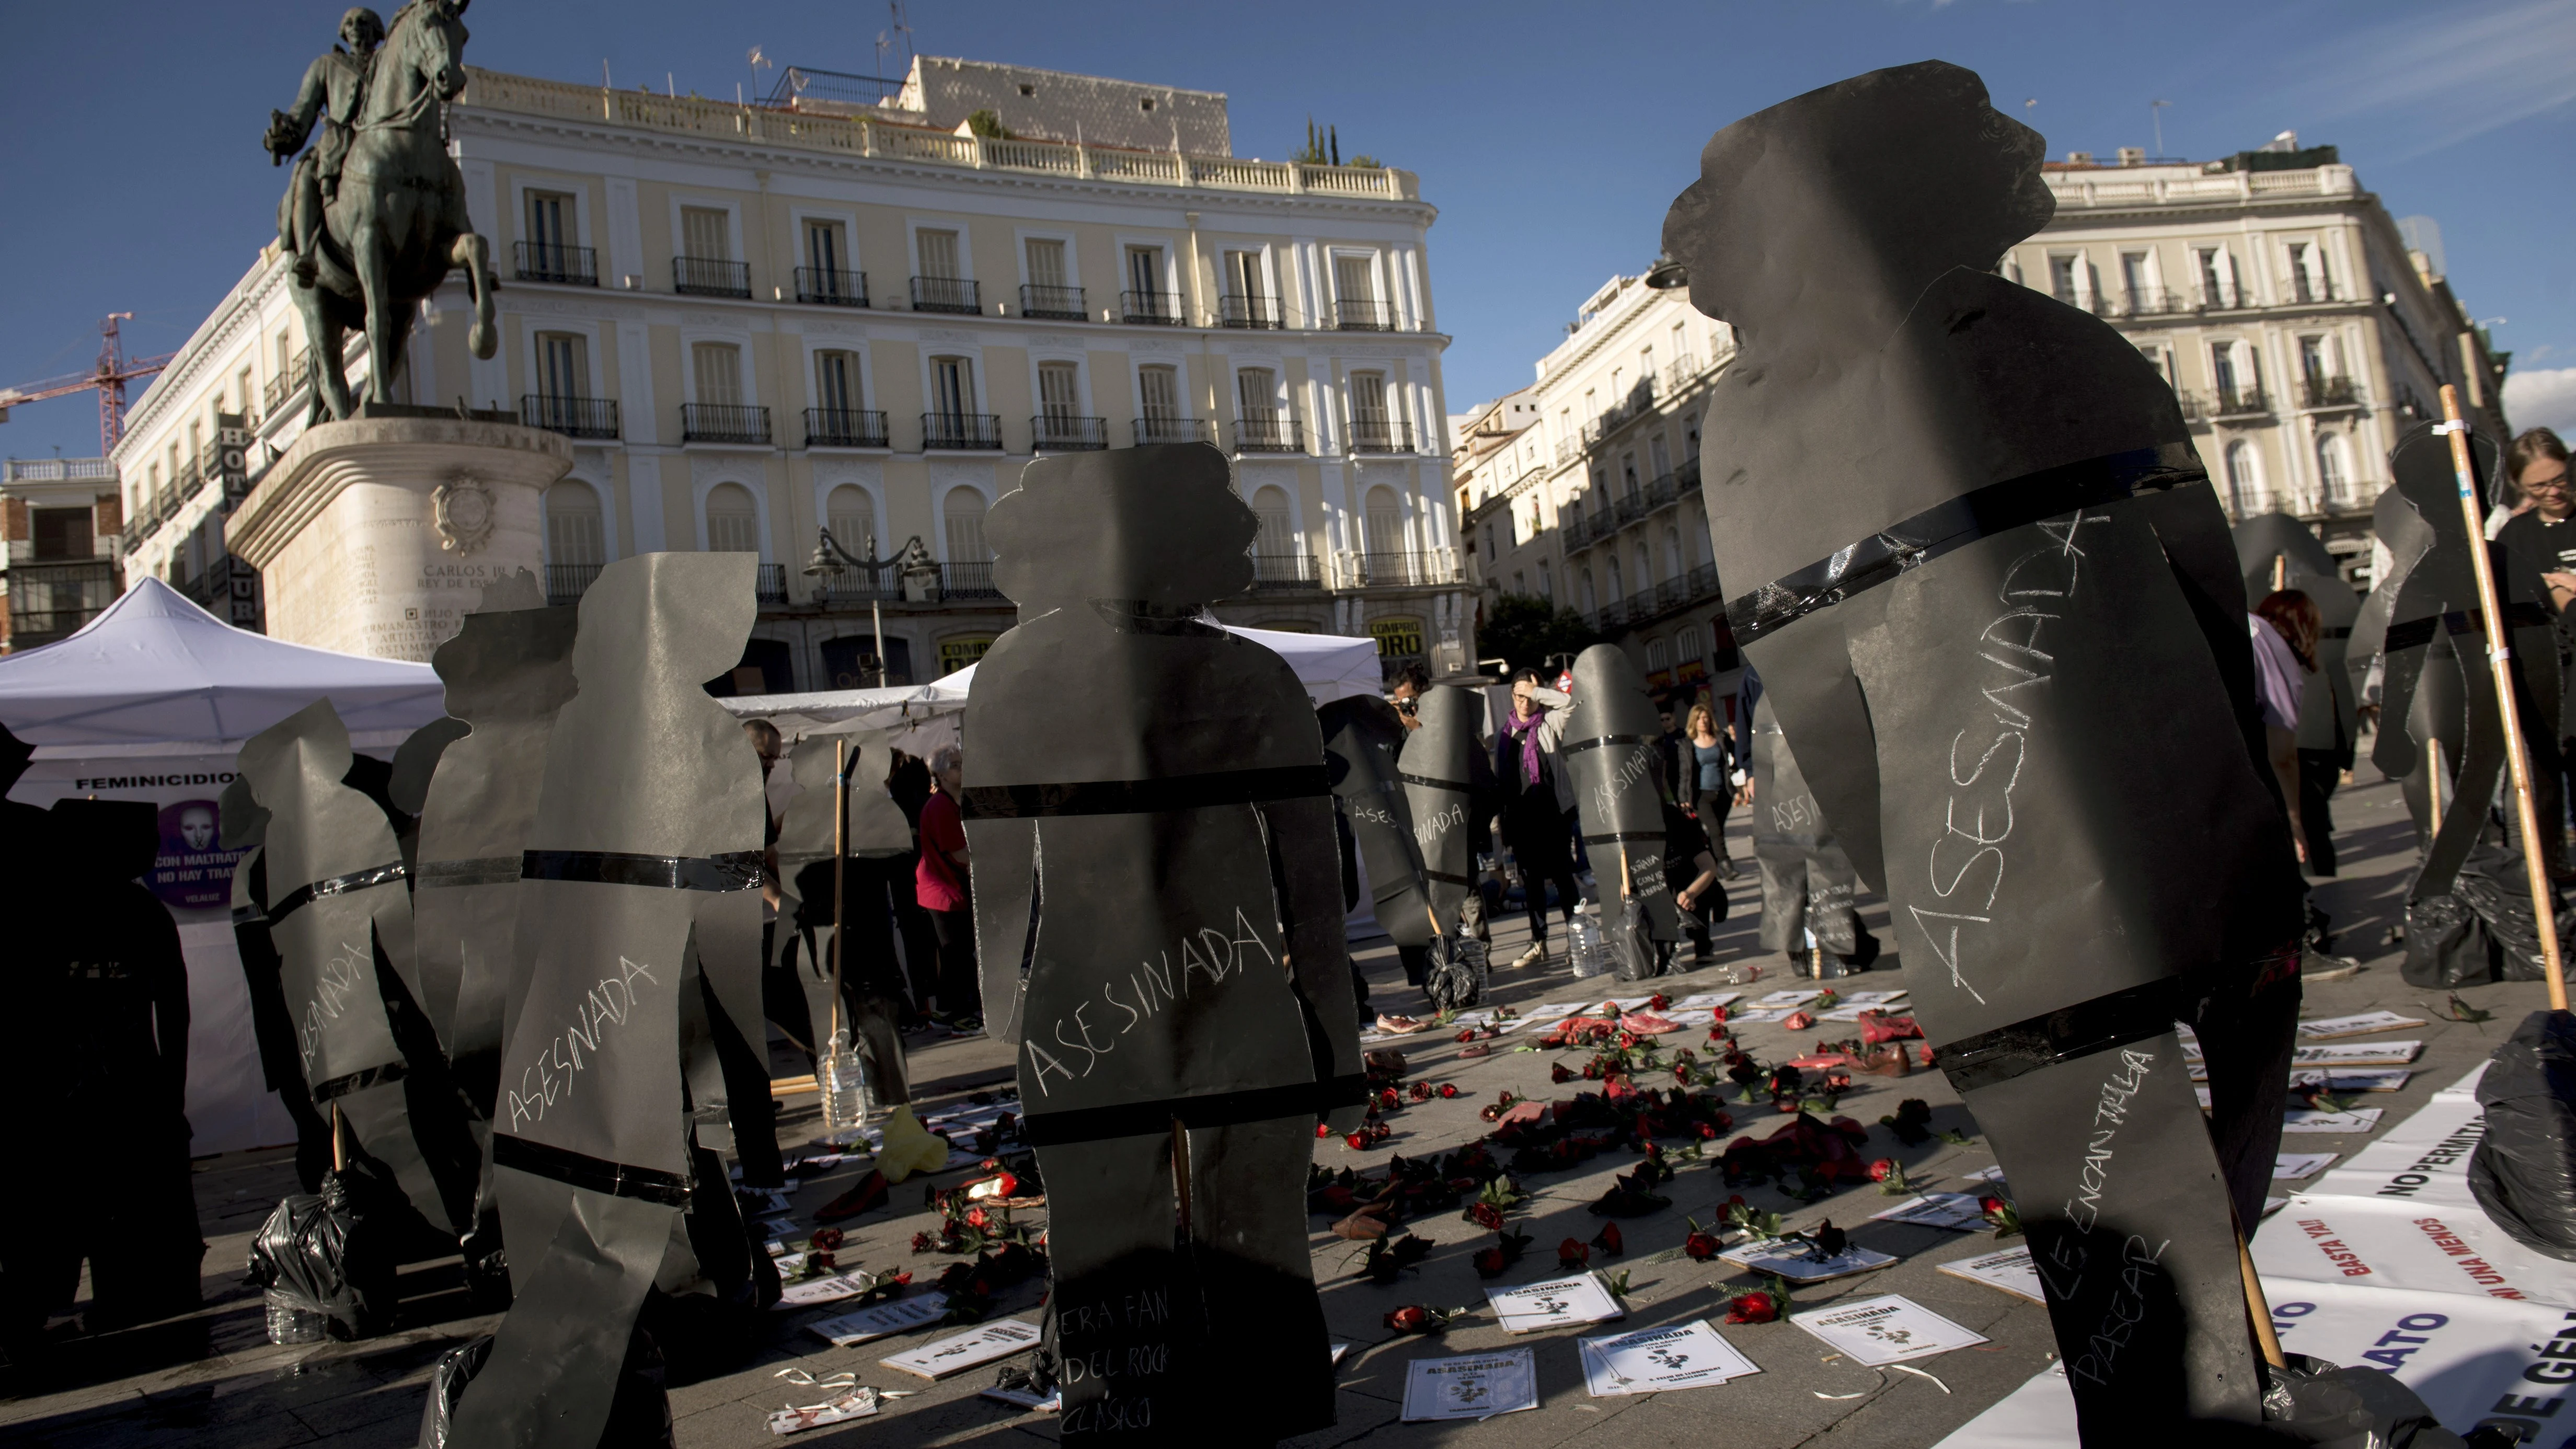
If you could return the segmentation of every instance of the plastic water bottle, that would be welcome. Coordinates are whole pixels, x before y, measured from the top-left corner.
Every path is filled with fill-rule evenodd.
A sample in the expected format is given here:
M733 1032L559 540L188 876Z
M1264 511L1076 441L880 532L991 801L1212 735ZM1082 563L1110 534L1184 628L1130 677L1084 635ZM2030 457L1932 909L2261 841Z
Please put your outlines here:
M1587 907L1578 910L1568 925L1570 961L1573 977L1586 978L1608 974L1611 968L1605 941L1596 916Z
M835 1036L830 1050L818 1065L817 1077L825 1129L830 1133L852 1132L864 1127L874 1108L865 1062L852 1048L846 1032Z
M326 1320L323 1314L299 1306L298 1300L275 1289L264 1292L266 1334L269 1342L282 1345L320 1342L326 1338Z

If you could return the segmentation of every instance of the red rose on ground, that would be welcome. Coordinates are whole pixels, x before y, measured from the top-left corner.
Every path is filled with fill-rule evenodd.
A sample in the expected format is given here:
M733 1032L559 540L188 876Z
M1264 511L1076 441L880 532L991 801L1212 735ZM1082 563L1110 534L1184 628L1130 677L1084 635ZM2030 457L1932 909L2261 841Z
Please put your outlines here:
M1445 1099L1455 1098L1458 1094L1457 1089L1454 1085L1444 1083L1438 1087L1438 1094Z
M1490 1204L1481 1202L1471 1205L1468 1211L1468 1217L1479 1225L1499 1232L1504 1225L1505 1219L1500 1209Z
M979 1230L987 1228L991 1222L989 1216L983 1208L979 1206L969 1210L965 1217L965 1221L971 1226Z
M2004 1198L1994 1195L1986 1195L1979 1198L1979 1205L1982 1212L1988 1215L1998 1214L2006 1206Z
M1667 1009L1671 1004L1670 998L1666 994L1658 993L1650 996L1646 1004L1646 1010L1659 1013Z
M1704 1232L1692 1232L1686 1238L1684 1245L1686 1255L1695 1261L1707 1261L1716 1257L1722 1245L1716 1235Z
M1355 1150L1363 1150L1368 1146L1367 1135L1363 1132L1352 1132L1345 1137L1346 1146Z
M1418 1102L1429 1100L1433 1094L1429 1083L1418 1081L1413 1083L1409 1091L1411 1099Z
M1507 1256L1500 1247L1490 1247L1476 1253L1471 1260L1472 1266L1480 1277L1489 1278L1499 1276L1508 1266Z
M1592 1245L1601 1248L1611 1256L1620 1256L1624 1254L1624 1240L1620 1228L1614 1223L1606 1223L1601 1233L1592 1240Z
M1731 1324L1758 1324L1776 1321L1779 1315L1779 1306L1771 1293L1760 1291L1737 1295L1731 1300L1725 1322Z
M1730 1014L1724 1006L1712 1008L1713 1020L1721 1026L1730 1019ZM1713 1028L1712 1037L1718 1034Z
M912 1253L927 1253L935 1250L936 1242L929 1232L917 1232L912 1238L910 1246Z
M1328 1124L1319 1122L1316 1128L1316 1137L1320 1139L1332 1136L1332 1130Z
M825 1227L815 1232L810 1239L810 1246L814 1249L824 1251L836 1250L846 1241L844 1231L836 1227Z
M1561 1270L1572 1271L1582 1268L1588 1263L1590 1250L1585 1244L1572 1236L1562 1240L1559 1250L1559 1265Z
M1392 1310L1385 1315L1383 1320L1385 1328L1398 1333L1416 1333L1426 1331L1431 1323L1431 1316L1428 1310L1420 1306L1408 1305Z
M1472 1042L1477 1037L1474 1028L1466 1028L1457 1033L1454 1040L1460 1043Z
M1871 1162L1868 1169L1871 1180L1884 1183L1897 1169L1897 1165L1892 1159L1882 1158Z
M1782 1022L1783 1029L1792 1032L1802 1032L1813 1027L1815 1019L1811 1014L1802 1010L1794 1013Z

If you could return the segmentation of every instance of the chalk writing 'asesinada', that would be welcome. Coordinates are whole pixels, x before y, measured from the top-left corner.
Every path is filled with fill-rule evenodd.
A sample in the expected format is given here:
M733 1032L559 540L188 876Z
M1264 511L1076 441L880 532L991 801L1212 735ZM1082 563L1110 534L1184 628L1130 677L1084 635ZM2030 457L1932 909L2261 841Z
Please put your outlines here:
M539 1052L507 1095L510 1127L514 1132L522 1123L542 1122L551 1106L569 1095L576 1076L586 1070L599 1053L602 1041L628 1020L639 999L635 984L659 985L648 967L620 956L615 974L604 977L571 1008L571 1020Z

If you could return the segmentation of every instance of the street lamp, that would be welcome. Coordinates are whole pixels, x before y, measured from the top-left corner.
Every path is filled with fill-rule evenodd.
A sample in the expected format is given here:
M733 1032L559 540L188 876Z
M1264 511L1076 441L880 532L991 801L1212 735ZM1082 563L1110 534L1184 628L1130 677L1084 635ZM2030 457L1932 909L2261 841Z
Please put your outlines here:
M887 683L882 631L881 604L882 589L876 576L897 561L878 561L874 559L874 538L868 540L869 559L862 559L850 553L826 528L818 529L818 540L811 558L803 571L808 577L824 575L836 569L866 571L871 577L871 613L875 667L879 688L885 688Z

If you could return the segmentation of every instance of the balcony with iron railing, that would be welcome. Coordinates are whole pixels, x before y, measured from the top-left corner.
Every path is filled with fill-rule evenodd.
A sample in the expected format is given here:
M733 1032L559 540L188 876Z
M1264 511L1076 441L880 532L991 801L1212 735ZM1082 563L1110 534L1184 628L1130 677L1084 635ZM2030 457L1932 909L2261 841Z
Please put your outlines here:
M2290 296L2287 302L2292 305L2312 304L2339 300L2332 278L2311 276L2294 270L2290 276Z
M2213 390L2212 416L2220 418L2266 414L2270 411L2269 401L2261 387L2221 388Z
M1677 501L1678 491L1675 475L1667 472L1651 480L1645 490L1645 508L1650 513L1668 507Z
M980 296L977 282L971 279L914 275L910 280L912 311L980 315Z
M767 446L771 439L769 411L766 407L731 404L682 404L682 442Z
M1003 446L998 415L935 412L921 415L924 450L969 451L1000 451Z
M682 294L742 298L751 297L747 263L716 258L677 256L673 258L674 291Z
M804 304L865 308L871 306L864 272L800 267L793 271L797 301Z
M1564 547L1570 550L1586 546L1590 539L1590 529L1584 513L1578 503L1568 504L1560 516L1560 528Z
M615 439L620 436L619 402L614 399L532 394L523 394L519 399L521 420L524 425L578 438Z
M2138 318L2181 313L2193 310L2187 300L2179 294L2164 289L2150 288L2129 291L2104 299L2105 306L2097 310L2106 317Z
M1334 302L1335 329L1346 331L1395 331L1394 311L1391 303L1367 299L1339 299Z
M1361 587L1414 587L1464 583L1462 567L1453 551L1432 552L1364 552L1352 556L1354 583Z
M1699 367L1697 359L1692 354L1681 354L1666 366L1664 377L1666 392L1678 394L1686 383L1698 375Z
M2362 405L2358 383L2350 377L2310 375L2303 382L2304 406L2313 409L2358 407Z
M1033 446L1037 452L1053 452L1105 450L1108 446L1105 418L1064 414L1041 414L1031 418Z
M263 412L273 417L286 400L292 389L300 385L289 378L286 374L280 373L269 378L264 385L262 393Z
M550 563L545 566L545 585L548 604L558 606L576 603L596 580L604 565L596 564L560 564Z
M1149 416L1133 419L1133 435L1136 446L1208 442L1214 442L1214 424L1208 421L1175 416Z
M1162 325L1178 325L1184 319L1178 294L1159 291L1123 291L1120 295L1120 315L1122 321L1131 324Z
M758 566L755 583L756 599L759 604L777 606L788 602L786 566L782 564L765 563Z
M2209 402L2196 392L2177 390L2176 399L2181 414L2186 423L2199 423L2207 420L2210 415Z
M1303 453L1302 423L1275 412L1267 414L1250 414L1234 423L1235 449L1237 453Z
M1415 451L1410 421L1362 416L1354 419L1350 424L1351 450L1357 453L1410 453Z
M1560 464L1570 461L1583 445L1574 437L1559 437L1555 444L1555 461Z
M1632 492L1618 497L1614 505L1616 520L1622 525L1634 522L1644 517L1646 510L1645 499L1639 494Z
M520 241L514 243L516 280L597 287L598 279L595 249L551 243Z
M817 577L817 603L879 601L897 601L903 597L898 569L894 567L873 568L830 568Z
M941 565L943 594L949 599L999 599L1003 597L993 580L993 564L989 561L975 562L954 562Z
M1089 321L1085 298L1085 289L1079 286L1025 284L1020 287L1020 300L1023 316L1034 319L1077 321Z
M1321 588L1322 578L1318 558L1307 553L1254 553L1255 576L1254 585L1255 591L1277 591Z
M1685 578L1685 588L1689 600L1705 599L1717 595L1719 583L1715 563L1700 563L1691 567Z
M1284 325L1277 300L1269 297L1228 295L1220 298L1219 320L1223 327L1262 330L1280 330Z
M878 410L836 408L809 408L804 410L805 448L843 448L886 449L890 444L887 414Z
M173 482L173 495L182 502L193 498L202 490L207 474L197 461L191 460L182 464Z
M2205 281L2199 289L2196 309L2205 311L2220 310L2242 310L2254 305L2242 285L2232 282L2212 284Z

